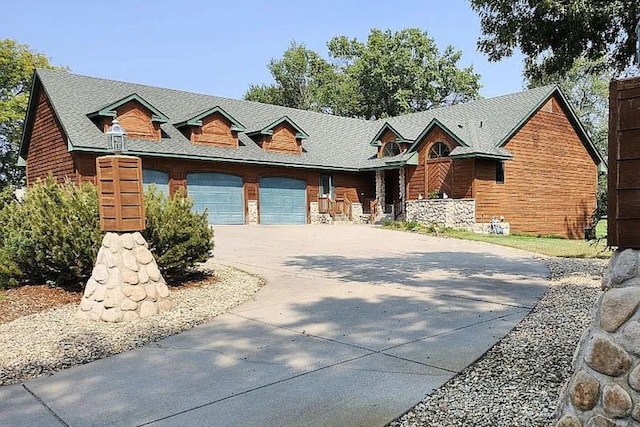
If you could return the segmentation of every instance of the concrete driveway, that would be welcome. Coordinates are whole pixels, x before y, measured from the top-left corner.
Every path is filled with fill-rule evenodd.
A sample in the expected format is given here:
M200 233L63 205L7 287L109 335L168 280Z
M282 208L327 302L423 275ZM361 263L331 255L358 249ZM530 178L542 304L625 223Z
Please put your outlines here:
M510 330L527 314L546 290L546 268L528 255L504 248L452 239L440 239L364 226L231 226L216 228L216 260L265 277L268 285L251 300L209 323L146 347L64 371L51 377L30 381L25 384L0 388L0 425L32 425L274 426L381 426L397 417L479 357Z

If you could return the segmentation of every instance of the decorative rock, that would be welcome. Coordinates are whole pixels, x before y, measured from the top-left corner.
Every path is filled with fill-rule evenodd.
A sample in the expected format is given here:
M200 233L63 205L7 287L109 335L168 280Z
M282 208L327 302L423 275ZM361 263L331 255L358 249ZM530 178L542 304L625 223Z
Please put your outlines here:
M640 422L640 404L636 404L634 408L631 415L632 415L632 417L635 421Z
M109 273L107 267L103 264L99 264L94 267L94 268L92 272L92 276L91 277L97 282L101 284L105 284L107 281L109 277Z
M159 312L162 313L170 311L174 308L174 303L170 300L166 299L161 301L157 304Z
M638 254L632 249L623 250L618 257L613 260L611 272L609 279L611 287L615 287L636 275L638 264Z
M585 361L587 365L596 371L606 375L615 376L620 376L628 370L632 362L631 357L619 346L603 335L596 335L591 340L585 356Z
M137 260L140 264L145 265L149 264L150 262L154 260L153 256L149 250L147 248L143 247L139 247L134 250L135 256Z
M107 290L103 304L104 308L111 308L119 306L122 300L123 295L119 289L110 289L112 290Z
M122 247L129 250L133 249L136 245L135 241L133 237L130 233L126 233L121 236L120 235Z
M109 309L105 309L102 313L100 318L104 321L113 323L122 321L122 313L119 309L115 308L111 308Z
M98 284L93 277L90 277L85 287L83 295L86 297L90 297L95 291L99 285Z
M107 289L105 285L99 285L93 293L91 297L94 301L99 302L105 301L104 300L106 292Z
M597 403L600 384L596 378L583 370L575 376L570 392L570 398L573 405L582 410L591 410Z
M559 421L556 425L556 427L582 427L582 423L580 421L576 416L572 415L564 415Z
M626 288L618 288L612 289L605 293L602 300L600 312L600 325L603 330L610 332L614 332L633 315L640 302L640 288L636 287L630 287Z
M169 295L169 291L168 287L165 283L161 282L162 283L158 283L157 286L156 291L157 289L157 294L162 298L167 298Z
M132 235L133 239L137 245L142 246L146 246L147 244L146 240L144 238L140 232L134 232Z
M632 407L632 401L630 396L624 388L617 384L608 384L604 386L603 393L603 409L607 414L616 418L621 418L627 416Z
M156 285L153 283L149 283L143 286L146 292L147 296L148 299L152 301L156 301L157 299Z
M634 354L640 355L640 322L636 321L632 321L627 324L623 329L619 340L620 344L628 351Z
M617 427L615 422L607 418L600 415L597 415L592 418L589 421L586 427Z
M137 272L129 270L125 270L123 274L122 275L122 282L127 284L134 285L138 284L139 282L138 276Z
M122 311L134 311L138 308L138 304L135 302L129 299L124 299L120 307Z
M89 311L92 309L94 302L94 301L88 298L84 298L84 297L81 299L80 308L83 311Z
M144 318L149 317L156 314L157 312L157 305L150 301L143 301L140 306L140 312L139 314L140 318Z
M127 311L123 313L123 321L127 322L137 320L141 317L134 311Z
M140 268L137 274L138 274L138 283L143 284L145 284L149 282L149 276L145 268Z
M124 266L128 269L137 272L139 268L137 260L132 251L124 251L122 254L122 258Z
M152 254L148 251L148 246L140 233L125 233L121 235L114 233L107 233L103 239L98 258L91 277L87 282L78 313L80 317L97 321L116 322L134 320L161 312L170 311L173 307L172 301L167 300L169 291ZM145 262L140 264L139 259Z
M151 263L146 266L147 272L151 281L159 281L161 277L161 274L156 264L155 263Z
M628 379L629 384L634 390L639 391L640 391L640 364L638 364L630 373Z

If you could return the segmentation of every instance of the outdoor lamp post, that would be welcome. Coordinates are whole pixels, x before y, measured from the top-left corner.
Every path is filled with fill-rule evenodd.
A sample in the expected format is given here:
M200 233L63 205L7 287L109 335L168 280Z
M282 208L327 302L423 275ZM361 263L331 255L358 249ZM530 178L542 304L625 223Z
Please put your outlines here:
M126 133L124 129L120 125L117 117L114 117L112 124L108 129L106 133L107 139L107 149L117 155L121 155L123 151L126 151Z

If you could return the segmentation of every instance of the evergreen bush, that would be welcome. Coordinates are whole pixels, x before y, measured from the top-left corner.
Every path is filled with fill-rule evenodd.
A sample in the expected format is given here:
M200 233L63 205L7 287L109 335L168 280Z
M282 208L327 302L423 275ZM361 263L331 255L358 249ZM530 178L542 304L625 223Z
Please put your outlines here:
M196 264L207 260L213 247L213 230L209 227L206 213L198 214L192 211L193 201L185 196L184 192L180 190L171 198L167 197L152 185L145 193L145 211L147 220L146 229L143 234L165 278L181 278L191 271Z

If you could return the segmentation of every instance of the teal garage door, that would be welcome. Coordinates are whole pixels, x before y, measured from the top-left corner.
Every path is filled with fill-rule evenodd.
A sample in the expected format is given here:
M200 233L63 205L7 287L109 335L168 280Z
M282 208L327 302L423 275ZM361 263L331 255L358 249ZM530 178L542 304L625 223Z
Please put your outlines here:
M169 176L167 172L157 170L149 169L143 169L142 173L143 177L143 186L145 191L151 184L155 184L156 189L160 192L169 197Z
M209 224L244 224L244 201L243 178L233 175L214 173L192 173L187 175L187 190L188 194L194 201L194 210L198 212L203 212L207 209Z
M306 197L306 185L304 181L296 179L279 177L266 177L260 179L259 183L260 201L260 224L305 224L307 220Z

